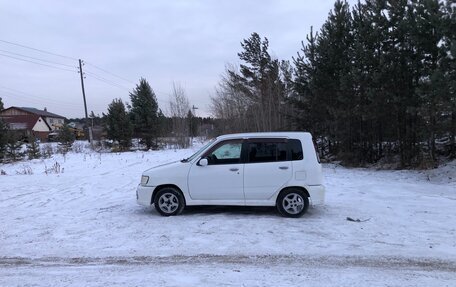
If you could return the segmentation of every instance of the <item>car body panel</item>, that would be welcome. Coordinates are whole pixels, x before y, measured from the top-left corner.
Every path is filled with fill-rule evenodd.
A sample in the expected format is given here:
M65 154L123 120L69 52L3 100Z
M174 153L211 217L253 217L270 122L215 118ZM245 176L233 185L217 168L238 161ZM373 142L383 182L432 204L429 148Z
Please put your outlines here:
M192 164L188 178L188 182L189 194L192 200L233 200L244 201L243 180L244 164L215 165L199 166L196 164Z
M292 165L290 161L284 161L282 162L276 162L254 163L245 164L244 173L244 187L245 199L246 201L253 200L268 200L285 186L287 186L293 175Z

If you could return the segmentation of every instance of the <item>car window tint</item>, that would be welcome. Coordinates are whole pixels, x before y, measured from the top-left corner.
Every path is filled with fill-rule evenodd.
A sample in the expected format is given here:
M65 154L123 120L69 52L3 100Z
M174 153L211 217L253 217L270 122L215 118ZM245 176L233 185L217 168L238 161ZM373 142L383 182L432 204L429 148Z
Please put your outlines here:
M303 152L302 145L300 141L301 140L294 139L292 139L288 141L288 143L291 155L291 160L302 160L303 158Z
M282 142L281 143L269 142L250 142L248 149L248 161L251 163L267 162L286 161L287 159L287 148L286 143Z
M242 142L237 142L231 141L226 143L219 146L214 150L207 156L209 165L222 164L232 164L240 162L241 154Z

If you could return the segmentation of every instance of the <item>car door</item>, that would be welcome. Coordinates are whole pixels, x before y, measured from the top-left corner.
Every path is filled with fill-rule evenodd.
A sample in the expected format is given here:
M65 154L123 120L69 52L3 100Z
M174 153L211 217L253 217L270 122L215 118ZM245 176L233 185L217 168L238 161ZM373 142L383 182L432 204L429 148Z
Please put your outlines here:
M217 144L201 157L208 159L208 165L202 166L197 163L193 164L189 172L188 178L189 194L193 200L235 201L239 204L244 203L243 180L244 165L241 160L242 140L226 140Z
M250 200L268 200L292 178L292 168L291 161L287 159L289 158L286 139L249 139L246 143L246 161L244 169L244 190L246 202Z

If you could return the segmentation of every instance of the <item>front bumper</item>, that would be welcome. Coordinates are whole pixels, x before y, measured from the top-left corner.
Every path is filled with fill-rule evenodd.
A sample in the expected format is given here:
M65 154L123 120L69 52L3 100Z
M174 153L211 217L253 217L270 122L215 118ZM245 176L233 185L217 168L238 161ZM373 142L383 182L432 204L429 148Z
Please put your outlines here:
M148 207L152 205L152 195L155 188L156 187L150 186L146 186L138 185L136 192L137 203L140 205L146 206Z

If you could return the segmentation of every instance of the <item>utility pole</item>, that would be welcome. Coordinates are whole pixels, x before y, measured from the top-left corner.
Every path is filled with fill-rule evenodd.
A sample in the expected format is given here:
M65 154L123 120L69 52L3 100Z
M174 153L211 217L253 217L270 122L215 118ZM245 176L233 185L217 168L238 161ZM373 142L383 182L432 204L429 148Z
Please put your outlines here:
M84 104L85 113L86 125L88 126L89 136L89 141L93 148L93 138L92 129L89 123L87 108L85 92L84 83L84 76L82 68L82 62L83 62L80 58L79 60L79 72L80 74L82 91Z
M199 108L194 105L192 105L193 115L196 116L195 110Z

